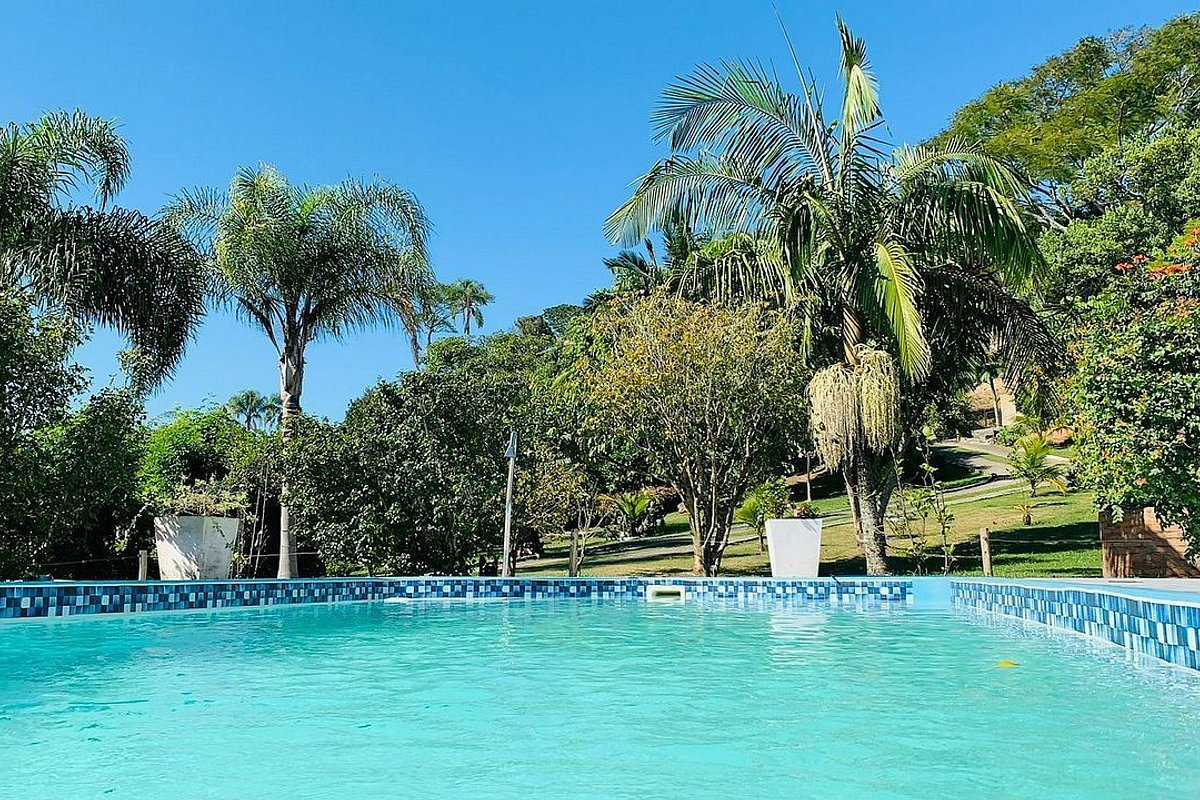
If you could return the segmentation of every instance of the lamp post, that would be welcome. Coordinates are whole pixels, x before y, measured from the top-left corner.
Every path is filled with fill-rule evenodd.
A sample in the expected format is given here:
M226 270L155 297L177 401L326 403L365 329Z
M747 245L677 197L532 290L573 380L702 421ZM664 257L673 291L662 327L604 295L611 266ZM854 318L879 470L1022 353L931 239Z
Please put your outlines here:
M517 450L517 436L515 430L510 432L510 437L505 456L509 459L506 499L503 544L503 557L501 573L502 577L511 577L512 571L511 566L511 528L513 501L513 491Z

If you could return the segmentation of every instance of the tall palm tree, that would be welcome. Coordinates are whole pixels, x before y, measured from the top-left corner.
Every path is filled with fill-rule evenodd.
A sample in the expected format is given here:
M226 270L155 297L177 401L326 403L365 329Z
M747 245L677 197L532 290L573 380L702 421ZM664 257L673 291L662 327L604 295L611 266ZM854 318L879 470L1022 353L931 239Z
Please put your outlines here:
M463 332L468 338L471 334L472 323L482 328L483 322L482 307L487 305L494 301L494 297L480 282L470 279L460 279L449 285L448 290L449 301L456 314L461 314L463 322Z
M408 340L414 369L420 369L424 350L428 349L437 333L453 330L452 321L456 313L450 304L448 286L437 281L428 270L415 270L403 268L400 280L388 288L385 296ZM412 257L410 253L404 253L401 258L406 260Z
M899 423L900 381L916 384L993 344L1011 369L1018 372L1043 355L1050 342L1036 315L1009 291L1027 289L1043 267L1022 205L1029 201L1030 180L966 141L902 148L888 156L875 133L883 121L865 45L840 19L842 94L839 120L826 120L820 92L797 66L800 92L787 92L774 74L756 65L736 62L702 67L667 88L653 118L657 137L667 141L674 154L655 165L606 223L612 241L631 244L680 217L713 239L741 233L766 243L753 259L733 258L716 263L746 274L716 283L729 286L771 285L771 293L837 330L836 356L825 354L833 363L816 373L810 387L814 439L828 467L842 471L871 574L886 573L884 517L896 479L896 455L903 441Z
M204 313L204 275L190 245L172 229L135 211L108 205L129 177L129 153L113 122L77 112L52 112L31 123L0 126L0 283L32 290L35 296L84 320L113 327L128 339L133 347L132 377L145 388L158 383L174 369ZM95 192L96 206L73 205L71 196L88 187Z
M426 240L429 225L422 207L411 193L391 183L347 180L339 184L312 188L293 185L271 166L241 169L234 177L228 193L201 189L181 194L165 209L165 218L191 239L210 264L214 294L267 336L279 355L281 422L285 443L292 434L292 422L301 411L306 347L321 337L341 338L350 331L391 319L388 290L402 280L402 271L427 271ZM284 487L281 516L280 579L295 575L295 553Z

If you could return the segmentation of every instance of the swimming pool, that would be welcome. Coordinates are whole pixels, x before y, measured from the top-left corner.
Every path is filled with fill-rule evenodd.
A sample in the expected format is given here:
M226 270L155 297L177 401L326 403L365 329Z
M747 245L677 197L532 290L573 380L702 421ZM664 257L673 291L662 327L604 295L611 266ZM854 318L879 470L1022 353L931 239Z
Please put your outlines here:
M1127 657L1120 649L978 614L897 603L859 605L562 599L372 602L0 624L0 783L4 796L289 798L383 794L396 797L960 797L1177 797L1200 779L1200 674Z

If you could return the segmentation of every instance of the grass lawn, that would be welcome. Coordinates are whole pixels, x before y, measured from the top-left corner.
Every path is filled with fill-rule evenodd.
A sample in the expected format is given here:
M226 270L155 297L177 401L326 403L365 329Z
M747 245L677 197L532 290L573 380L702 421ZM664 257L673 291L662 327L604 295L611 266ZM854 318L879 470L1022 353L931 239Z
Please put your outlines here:
M956 549L954 574L982 575L977 535L983 526L991 530L994 571L998 577L1093 577L1101 574L1098 526L1090 492L1073 492L1065 496L1048 495L1031 498L1024 492L1016 491L996 497L987 497L957 502L952 494L952 540L961 544ZM672 513L663 534L645 539L592 545L582 571L585 576L691 575L692 563L691 551L677 553L672 550L691 547L686 516ZM845 521L833 521L823 532L821 574L864 574L865 565L854 538L853 526ZM723 563L722 574L729 576L769 575L768 555L760 553L756 539L729 545ZM536 560L522 562L517 573L526 576L561 576L567 573L563 561L542 565ZM847 511L845 495L816 501L823 515ZM547 545L547 558L566 558L566 538ZM1033 526L1023 526L1018 504L1033 504ZM914 564L900 556L894 566L900 574L913 572ZM737 527L732 535L735 540L753 536L747 528ZM926 569L933 574L941 573L940 560L931 559ZM893 553L903 552L903 542L892 542Z

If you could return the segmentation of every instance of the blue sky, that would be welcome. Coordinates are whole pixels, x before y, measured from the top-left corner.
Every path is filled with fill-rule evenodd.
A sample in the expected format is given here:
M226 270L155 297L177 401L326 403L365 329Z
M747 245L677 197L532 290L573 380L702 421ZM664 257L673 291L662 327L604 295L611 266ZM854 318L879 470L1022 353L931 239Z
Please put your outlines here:
M600 259L614 252L602 236L602 221L662 151L650 139L648 115L663 85L701 62L737 57L762 59L786 71L790 62L769 1L659 2L389 2L341 4L292 0L285 2L6 3L0 45L6 59L0 101L6 120L28 120L47 110L76 107L119 120L133 153L133 177L118 202L153 213L182 186L225 186L239 165L272 162L297 183L321 183L377 174L415 190L436 225L432 253L440 278L475 277L498 297L486 311L485 333L510 326L515 318L561 302L576 302L609 279ZM918 141L938 131L958 106L1087 35L1129 25L1156 25L1195 6L1166 0L859 2L778 1L802 60L827 84L836 77L837 47L834 14L839 11L869 46L894 142ZM275 354L261 334L220 312L211 315L173 380L149 400L150 413L222 400L242 388L276 391ZM335 418L373 382L411 367L400 333L383 330L310 347L304 408ZM111 382L120 339L102 331L79 354L99 386Z

